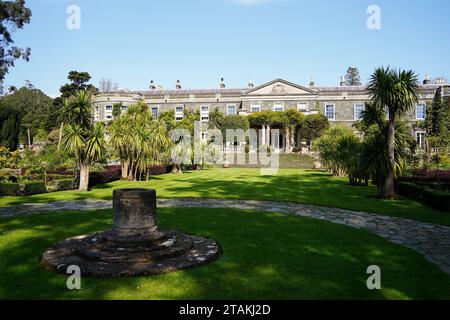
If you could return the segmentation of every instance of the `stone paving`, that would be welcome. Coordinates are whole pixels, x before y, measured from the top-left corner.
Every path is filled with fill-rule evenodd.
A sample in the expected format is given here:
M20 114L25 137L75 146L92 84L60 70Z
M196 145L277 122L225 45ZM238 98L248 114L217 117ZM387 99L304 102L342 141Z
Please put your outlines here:
M158 207L164 207L187 208L191 207L200 208L226 208L283 213L324 220L360 229L368 230L394 243L413 249L420 253L428 260L437 265L446 273L450 275L450 227L412 220L334 208L303 204L282 202L247 200L184 198L177 198L173 199L158 199ZM44 213L69 210L76 211L86 211L112 208L112 201L100 200L77 200L75 201L65 201L50 203L38 203L4 207L0 207L0 217L10 217Z

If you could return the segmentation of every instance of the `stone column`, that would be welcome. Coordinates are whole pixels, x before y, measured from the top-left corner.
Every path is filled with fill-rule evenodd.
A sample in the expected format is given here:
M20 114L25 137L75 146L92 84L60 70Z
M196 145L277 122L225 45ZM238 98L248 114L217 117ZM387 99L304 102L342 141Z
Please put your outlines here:
M113 225L112 236L114 241L123 242L130 242L153 241L161 238L165 235L158 230L156 219L156 191L151 189L117 189L113 191Z
M266 142L266 134L265 125L262 125L261 133L260 137L261 141L260 139L260 145L264 145Z
M287 153L291 153L291 141L290 132L289 128L285 128L285 152Z
M266 134L266 141L267 145L269 145L270 147L271 143L271 129L270 125L267 125Z

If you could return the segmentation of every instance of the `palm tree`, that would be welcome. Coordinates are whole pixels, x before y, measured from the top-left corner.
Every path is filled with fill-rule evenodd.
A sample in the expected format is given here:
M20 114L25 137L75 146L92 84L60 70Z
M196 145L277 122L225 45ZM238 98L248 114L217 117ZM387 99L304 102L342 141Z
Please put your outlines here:
M123 115L113 121L109 127L110 135L110 145L120 160L122 168L122 179L137 180L139 177L148 172L148 166L152 164L160 164L162 155L167 151L170 142L168 138L166 124L160 120L153 120L147 105L139 101L136 105L132 105Z
M418 76L412 71L395 70L388 68L381 67L376 69L370 80L368 88L373 104L377 109L382 110L386 107L388 109L387 138L387 150L388 160L387 173L383 180L382 197L386 199L393 199L395 193L394 189L395 169L395 128L396 118L403 115L417 103L420 93L420 88L418 82Z
M98 123L94 125L92 119L91 93L84 91L79 91L72 97L66 100L64 104L64 113L68 123L66 125L64 129L64 134L62 138L62 144L65 151L76 157L80 168L80 178L79 191L87 191L89 183L89 170L91 165L101 159L105 153L106 149L105 133L103 124Z

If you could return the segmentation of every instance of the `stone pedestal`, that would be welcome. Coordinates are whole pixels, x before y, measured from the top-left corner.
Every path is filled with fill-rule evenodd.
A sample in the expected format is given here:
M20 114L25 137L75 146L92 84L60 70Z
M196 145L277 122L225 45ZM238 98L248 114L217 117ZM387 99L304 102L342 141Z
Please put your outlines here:
M221 253L220 246L213 240L191 235L187 235L174 230L164 231L159 230L156 221L156 191L149 189L122 189L113 191L113 230L71 238L61 242L49 248L42 256L41 263L44 267L50 270L65 273L68 267L72 265L77 265L84 276L108 277L125 276L150 275L165 273L205 264L218 258Z
M164 236L164 233L159 231L156 222L156 191L151 189L117 189L113 191L113 220L112 239L117 242L148 242L160 239Z

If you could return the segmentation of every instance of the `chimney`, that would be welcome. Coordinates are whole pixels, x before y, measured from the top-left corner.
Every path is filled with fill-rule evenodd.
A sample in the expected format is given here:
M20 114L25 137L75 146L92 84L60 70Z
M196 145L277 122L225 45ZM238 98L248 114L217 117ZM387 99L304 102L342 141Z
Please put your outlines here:
M428 85L432 83L430 79L428 74L427 73L423 82L424 85Z
M254 87L253 81L251 80L249 80L248 83L248 88L250 89Z
M221 78L221 81L219 87L221 89L225 89L226 85L225 86L224 78Z
M314 77L311 77L309 85L311 87L315 87L315 84Z
M149 87L151 90L155 90L156 88L156 87L153 80L151 80Z
M345 86L346 85L346 81L344 76L341 76L340 85L341 86Z
M443 77L439 77L438 79L437 77L435 83L439 85L445 84L445 79Z
M177 80L176 85L176 89L181 89L182 87L180 81L181 80Z

